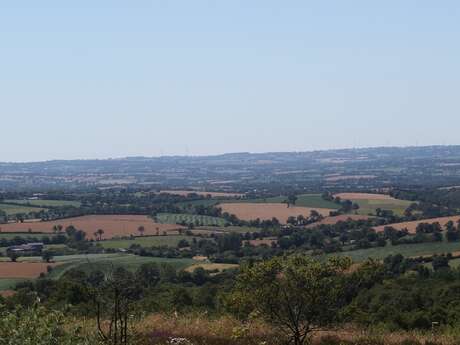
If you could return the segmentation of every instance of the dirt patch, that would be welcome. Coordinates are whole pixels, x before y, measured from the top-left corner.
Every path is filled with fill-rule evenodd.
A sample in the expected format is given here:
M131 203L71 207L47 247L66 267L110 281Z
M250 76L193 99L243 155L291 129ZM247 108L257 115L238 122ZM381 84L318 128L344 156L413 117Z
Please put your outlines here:
M385 194L361 193L339 193L334 195L335 197L339 197L344 200L397 200L389 195Z
M288 218L292 216L296 217L300 215L306 217L310 216L311 211L315 210L324 216L328 216L330 212L335 210L324 208L314 208L293 206L287 207L287 204L283 203L224 203L219 205L223 212L227 212L235 215L240 219L249 221L250 220L254 220L258 218L262 220L269 220L275 217L282 223L286 223Z
M320 221L312 224L310 224L306 227L309 228L315 227L319 225L333 225L341 221L345 222L351 219L356 221L361 220L367 220L374 217L372 217L363 215L356 215L352 214L348 215L341 215L337 216L327 217Z
M202 268L206 270L207 271L212 271L216 270L221 271L228 269L238 268L240 266L236 264L211 263L205 263L201 264L197 264L190 266L184 270L188 272L193 272L194 270L198 268Z
M0 296L4 297L5 298L11 297L11 296L15 295L16 292L13 290L3 290L5 291L0 291Z
M240 197L244 195L240 193L216 192L197 191L191 190L163 190L159 192L161 193L165 193L183 196L186 196L191 193L194 193L201 196L205 196L209 195L212 197Z
M51 221L28 223L20 223L0 224L0 228L2 232L29 232L33 234L38 232L47 233L53 233L53 227L56 225L62 225L64 230L68 226L72 225L78 229L86 232L88 238L95 238L94 234L98 229L102 229L104 233L102 237L104 239L112 238L116 236L128 236L132 235L139 236L140 234L138 230L140 226L144 226L144 235L150 235L163 234L163 232L174 233L179 229L184 227L174 224L163 224L155 223L150 217L139 215L93 215L63 219Z
M416 221L407 222L391 224L380 226L373 228L378 232L382 232L386 226L390 226L398 230L406 229L412 234L416 233L416 229L419 223L425 223L432 224L438 222L443 228L449 221L453 221L455 225L460 220L460 216L453 216L451 217L444 217L427 219Z
M265 245L270 247L273 243L276 244L277 242L277 238L265 238L263 239L258 239L246 241L244 242L248 243L253 246L260 246Z
M26 262L0 262L0 278L36 278L42 273L47 273L47 266L56 266L56 263Z

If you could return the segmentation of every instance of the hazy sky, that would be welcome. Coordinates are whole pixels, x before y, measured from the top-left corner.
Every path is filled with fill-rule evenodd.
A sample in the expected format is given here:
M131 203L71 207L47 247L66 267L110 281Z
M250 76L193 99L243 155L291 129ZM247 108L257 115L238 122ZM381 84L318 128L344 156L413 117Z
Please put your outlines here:
M260 0L181 1L89 0L68 1L6 0L0 3L0 161L23 161L53 159L121 157L130 155L207 154L241 151L291 151L362 146L448 144L460 144L460 1L319 1Z

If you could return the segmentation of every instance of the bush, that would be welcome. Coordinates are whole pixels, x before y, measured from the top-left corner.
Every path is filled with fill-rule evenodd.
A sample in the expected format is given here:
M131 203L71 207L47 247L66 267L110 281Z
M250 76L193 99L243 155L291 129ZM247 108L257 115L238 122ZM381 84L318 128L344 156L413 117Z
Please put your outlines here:
M29 309L19 309L12 311L8 311L0 306L0 345L96 345L98 342L79 334L79 329L70 330L66 330L65 323L65 319L61 313L49 311L42 307L36 306Z

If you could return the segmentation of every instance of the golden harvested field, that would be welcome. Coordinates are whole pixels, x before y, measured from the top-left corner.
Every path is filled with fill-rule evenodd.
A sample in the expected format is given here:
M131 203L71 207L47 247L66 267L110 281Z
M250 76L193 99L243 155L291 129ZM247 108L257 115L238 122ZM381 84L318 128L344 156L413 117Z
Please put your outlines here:
M262 220L269 220L275 217L282 223L286 223L288 218L292 216L296 217L302 215L306 217L310 216L311 211L315 210L324 216L328 216L332 209L320 208L314 208L293 206L287 207L287 204L283 203L223 203L219 205L223 212L227 212L235 215L240 219L248 221L257 219L258 218Z
M257 246L266 245L270 247L273 243L277 244L277 238L266 238L262 239L258 239L246 241L244 242L248 243L253 246Z
M307 228L310 228L315 227L319 225L332 225L337 223L341 221L346 221L350 219L353 220L366 220L373 217L363 215L359 215L349 214L350 215L345 214L345 215L334 216L330 217L326 217L322 220L318 222L307 225Z
M52 263L32 262L0 262L0 278L36 278L42 273L47 273L47 266L53 266L57 265Z
M209 195L212 197L240 197L244 195L240 193L236 193L216 192L206 192L202 191L186 190L163 190L159 192L161 193L165 193L177 195L186 196L191 193L194 193L201 196L205 196Z
M460 216L454 216L450 217L446 217L426 219L418 221L415 221L399 223L391 224L383 226L379 226L374 228L377 232L380 232L384 230L385 226L390 226L398 230L401 230L407 228L410 234L411 233L416 233L416 229L418 224L423 223L427 223L432 224L436 222L438 222L443 228L449 221L453 221L455 225L460 220Z
M88 238L94 238L94 233L101 228L104 232L102 238L112 238L118 236L128 236L132 235L139 236L138 227L143 226L145 230L143 235L152 235L161 234L165 231L169 233L175 233L177 229L183 228L182 226L174 224L162 224L156 223L149 217L141 215L92 215L63 219L52 221L25 223L20 223L0 224L0 228L2 232L28 232L30 228L31 233L37 232L46 233L53 233L53 226L58 225L62 225L64 229L68 226L72 225L78 229L86 232Z
M339 197L344 200L397 200L389 195L385 194L361 193L339 193L334 195L335 197Z

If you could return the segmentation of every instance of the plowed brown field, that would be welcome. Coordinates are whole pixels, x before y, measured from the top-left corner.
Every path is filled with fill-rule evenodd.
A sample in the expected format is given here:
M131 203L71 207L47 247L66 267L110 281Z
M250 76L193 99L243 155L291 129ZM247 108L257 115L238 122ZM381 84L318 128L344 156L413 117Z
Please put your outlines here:
M329 217L326 217L322 220L318 222L310 224L306 227L310 228L315 227L322 224L327 225L332 225L337 223L341 221L347 221L348 219L355 220L366 220L373 217L362 215L356 215L352 214L348 215L347 214L343 215Z
M53 266L57 265L52 263L30 262L0 262L0 278L36 278L42 273L47 273L47 266Z
M283 203L224 203L219 205L223 212L227 212L235 215L240 219L249 221L250 220L254 220L258 218L262 220L269 220L275 217L282 223L286 223L288 218L292 216L296 217L300 215L306 217L310 216L310 211L315 210L324 216L328 216L332 209L322 208L314 208L293 206L287 207L287 204Z
M94 234L99 228L104 231L102 238L111 238L117 236L121 236L140 235L137 229L141 226L145 228L144 235L155 235L158 231L161 235L164 231L169 232L182 228L181 226L174 224L163 224L155 223L150 217L139 215L92 215L86 216L63 219L52 221L25 223L20 223L0 224L0 228L2 232L28 232L30 228L32 235L34 232L53 233L53 226L58 225L62 225L64 229L68 226L72 225L78 229L86 232L88 238L94 238Z

